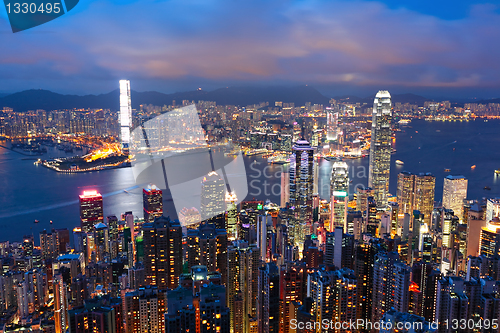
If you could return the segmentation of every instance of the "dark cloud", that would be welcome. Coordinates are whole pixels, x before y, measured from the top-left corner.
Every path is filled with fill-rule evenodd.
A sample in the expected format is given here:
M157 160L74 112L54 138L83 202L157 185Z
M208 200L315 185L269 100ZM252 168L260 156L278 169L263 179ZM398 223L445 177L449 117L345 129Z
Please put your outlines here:
M122 4L112 1L101 0L87 3L74 13L70 13L41 27L16 34L5 33L10 30L5 19L0 19L2 46L0 92L36 87L76 93L100 92L115 88L117 78L130 78L137 90L160 89L176 90L191 89L201 84L212 86L235 84L280 83L359 87L399 86L409 90L467 88L494 90L500 87L500 43L500 14L494 5L477 5L470 7L468 15L452 20L372 1L266 1L150 0L132 1Z

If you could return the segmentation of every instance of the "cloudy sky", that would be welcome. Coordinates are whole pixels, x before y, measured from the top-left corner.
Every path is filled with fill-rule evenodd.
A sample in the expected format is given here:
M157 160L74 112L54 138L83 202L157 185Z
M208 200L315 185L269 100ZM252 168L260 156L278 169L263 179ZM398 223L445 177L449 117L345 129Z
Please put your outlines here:
M345 94L367 96L379 89L389 89L397 93L414 92L425 96L476 97L481 98L500 97L500 2L429 0L386 1L288 0L80 0L80 4L67 14L44 25L13 34L8 23L5 7L0 9L0 92L13 92L26 89L41 88L64 93L104 93L118 88L118 79L127 78L132 81L132 89L140 91L153 90L168 92L192 90L198 87L208 90L231 85L312 85L330 97Z

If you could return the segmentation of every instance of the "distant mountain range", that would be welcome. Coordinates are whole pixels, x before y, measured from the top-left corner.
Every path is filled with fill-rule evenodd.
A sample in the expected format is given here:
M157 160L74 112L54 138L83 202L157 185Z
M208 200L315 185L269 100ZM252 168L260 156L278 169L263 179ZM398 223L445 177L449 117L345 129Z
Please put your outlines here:
M421 96L409 93L404 94L391 94L391 99L393 103L405 103L416 104L423 107L425 101L433 100ZM348 95L344 96L339 96L334 99L344 101L349 101L352 103L365 103L369 104L373 103L375 97L375 93L374 95L363 98Z
M200 90L167 94L152 91L146 92L131 91L132 108L137 109L142 105L149 104L160 106L171 105L174 99L179 106L184 99L196 102L200 100L213 101L220 105L234 105L245 106L262 102L268 102L273 106L275 101L304 105L307 101L316 104L329 104L329 99L313 88L308 86L299 87L233 87L223 88L212 91L206 91ZM90 108L119 109L119 90L115 90L106 94L81 96L75 95L64 95L45 90L28 90L5 96L0 98L0 108L9 107L17 111L21 111L41 109L48 110L80 108Z
M167 94L153 91L143 92L131 91L132 108L139 109L140 105L149 104L158 106L171 105L174 99L179 106L183 100L196 101L200 100L213 101L220 105L232 105L245 106L262 102L269 102L269 106L273 106L275 101L281 101L285 103L293 103L297 106L301 106L307 103L328 105L330 99L311 86L287 87L273 86L275 87L230 87L207 91L200 90ZM81 108L99 108L119 110L119 91L115 90L105 94L95 95L65 95L41 89L37 90L32 89L11 94L0 94L0 108L9 107L17 111L23 111L40 109L49 110ZM406 94L392 95L392 103L409 103L423 106L425 101L432 100L421 96L410 93ZM363 103L372 104L375 95L362 98L355 96L339 96L333 98L339 101L349 101L353 103ZM500 98L486 101L476 101L476 103L500 102Z

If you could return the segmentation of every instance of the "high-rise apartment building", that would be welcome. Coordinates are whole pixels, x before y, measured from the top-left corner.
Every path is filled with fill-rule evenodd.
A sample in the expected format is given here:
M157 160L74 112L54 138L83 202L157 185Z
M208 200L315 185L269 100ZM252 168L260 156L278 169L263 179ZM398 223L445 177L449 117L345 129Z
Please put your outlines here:
M79 196L80 206L80 213L81 227L82 231L86 232L92 232L94 225L100 222L103 222L103 208L102 195L95 190L89 190L91 191L86 191L81 195Z
M391 94L387 91L379 91L375 96L372 116L371 139L370 147L369 170L368 186L374 189L374 197L378 207L385 207L387 203L387 199L389 188L390 162L391 156L391 137L392 133L391 124L392 119L391 104Z
M146 287L137 289L137 290L125 293L123 300L123 313L124 311L126 333L159 333L164 332L164 318L163 316L167 309L167 297L166 299L167 291L154 286L148 286Z
M48 233L44 229L40 234L40 243L42 254L42 259L55 259L59 254L59 239L58 234L53 228L52 231Z
M259 249L254 245L249 245L241 241L236 241L236 246L232 246L228 247L228 265L227 272L228 276L227 287L227 303L230 309L230 318L231 332L245 332L250 331L250 323L251 319L256 319L257 311L257 306L256 302L258 293L259 262L260 253Z
M188 268L199 265L203 265L207 267L208 272L219 272L222 277L222 282L225 286L227 279L227 249L228 239L226 229L216 229L215 225L211 224L201 224L198 229L188 229L186 238L187 246L187 264Z
M296 315L292 312L293 304L301 300L305 297L305 290L304 286L307 279L306 271L304 266L290 264L286 266L284 264L280 269L280 281L279 285L280 291L280 332L287 333L291 332L290 321Z
M156 286L161 289L177 287L179 277L182 272L182 229L178 221L172 221L167 217L163 216L156 218L154 222L146 223L142 226L143 232L144 254L144 266L146 278L146 284Z
M399 256L397 252L391 252L387 253L380 253L375 257L373 272L373 297L372 320L377 321L381 319L384 313L393 308L401 312L407 312L409 307L410 268L404 263L399 260Z

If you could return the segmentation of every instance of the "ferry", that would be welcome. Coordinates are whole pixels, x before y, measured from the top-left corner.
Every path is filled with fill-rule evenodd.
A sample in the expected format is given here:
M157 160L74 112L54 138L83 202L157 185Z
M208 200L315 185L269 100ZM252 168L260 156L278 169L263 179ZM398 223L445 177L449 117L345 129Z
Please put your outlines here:
M277 164L286 164L290 163L290 159L288 155L281 154L278 154L268 157L267 161L270 163Z
M400 160L397 160L395 161L396 165L404 165L404 162Z
M256 155L263 154L267 152L268 152L268 150L264 148L260 149L254 149L246 151L245 154L247 156L251 156Z
M335 156L331 155L330 155L323 156L324 159L328 161L342 161L342 157Z

